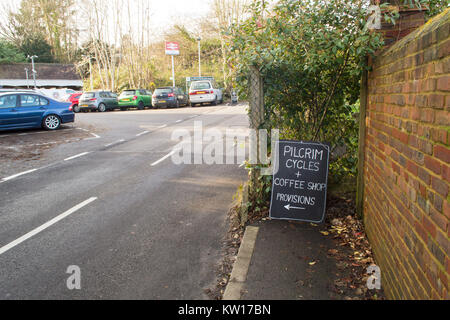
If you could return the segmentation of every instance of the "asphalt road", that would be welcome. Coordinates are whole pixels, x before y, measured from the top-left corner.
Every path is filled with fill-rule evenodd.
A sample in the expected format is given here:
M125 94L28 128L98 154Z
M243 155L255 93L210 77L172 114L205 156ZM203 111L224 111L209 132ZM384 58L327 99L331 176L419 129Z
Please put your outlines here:
M86 137L80 140L60 144L46 152L43 159L28 162L22 170L0 178L0 299L207 299L203 289L214 286L216 265L220 262L222 241L227 229L226 215L237 188L246 178L246 172L238 165L174 164L169 156L177 142L170 139L174 129L184 129L192 135L195 120L205 128L245 130L248 126L245 106L220 106L173 109L77 114L76 123L69 129L86 131ZM81 272L81 290L68 290L67 283L69 266L78 266Z

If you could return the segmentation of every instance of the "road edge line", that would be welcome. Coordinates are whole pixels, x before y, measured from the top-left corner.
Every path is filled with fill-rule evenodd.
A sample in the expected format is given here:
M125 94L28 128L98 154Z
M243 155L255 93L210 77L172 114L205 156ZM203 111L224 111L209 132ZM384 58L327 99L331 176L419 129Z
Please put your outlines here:
M230 278L230 279L225 289L222 300L240 300L241 296L241 292L244 285L246 281L247 275L251 260L254 250L259 229L259 227L248 226L245 231L239 250L238 255L234 264Z

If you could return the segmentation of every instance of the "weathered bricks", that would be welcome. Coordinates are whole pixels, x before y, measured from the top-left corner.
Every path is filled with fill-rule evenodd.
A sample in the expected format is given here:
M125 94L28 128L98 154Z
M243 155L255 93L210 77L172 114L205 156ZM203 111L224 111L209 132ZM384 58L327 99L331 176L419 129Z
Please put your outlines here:
M370 60L374 71L369 72L368 87L368 104L364 173L365 188L364 217L367 233L372 245L377 263L381 267L384 290L391 299L449 299L450 265L449 253L450 185L450 36L450 8L447 11L396 43L376 57ZM402 23L410 32L417 24L418 16L413 12L402 18ZM404 32L397 26L385 32L388 37Z

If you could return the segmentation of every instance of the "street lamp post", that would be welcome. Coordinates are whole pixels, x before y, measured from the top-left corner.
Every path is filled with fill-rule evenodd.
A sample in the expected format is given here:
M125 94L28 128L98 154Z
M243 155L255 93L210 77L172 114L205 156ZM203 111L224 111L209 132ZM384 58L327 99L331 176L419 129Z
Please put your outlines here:
M28 55L28 59L31 59L32 63L32 71L34 83L34 87L35 89L37 88L36 83L36 73L37 73L35 69L34 60L36 58L37 58L39 57L35 55L31 56Z
M199 77L201 77L201 47L200 40L201 42L201 38L200 35L197 39L198 43L198 53L199 69Z
M24 69L26 73L26 79L27 87L29 90L29 77L28 73L29 69L27 68Z

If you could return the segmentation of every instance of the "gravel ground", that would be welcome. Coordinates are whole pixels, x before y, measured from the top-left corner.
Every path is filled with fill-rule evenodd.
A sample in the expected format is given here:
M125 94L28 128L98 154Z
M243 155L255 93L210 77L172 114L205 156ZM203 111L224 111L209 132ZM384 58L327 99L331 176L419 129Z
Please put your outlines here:
M1 161L0 170L0 178L17 173L30 168L41 165L41 161L45 154L56 147L63 144L68 144L82 140L91 137L91 131L85 128L81 129L70 125L66 125L55 131L35 130L8 131L0 132L0 157Z

